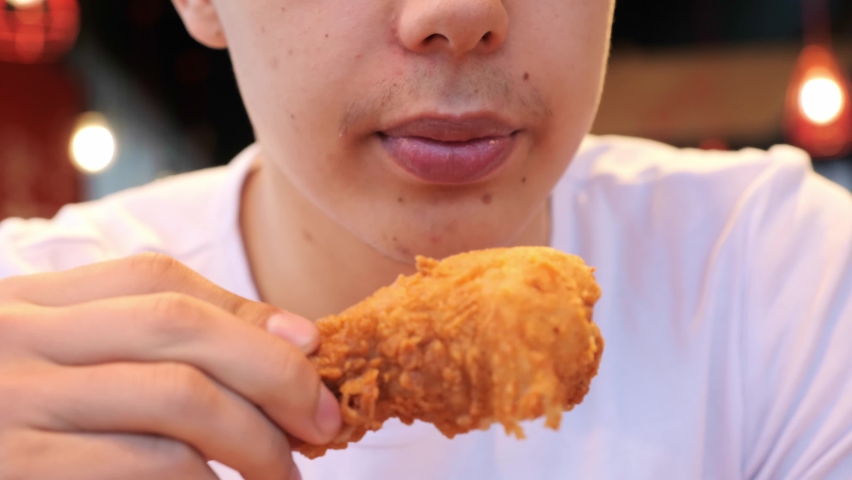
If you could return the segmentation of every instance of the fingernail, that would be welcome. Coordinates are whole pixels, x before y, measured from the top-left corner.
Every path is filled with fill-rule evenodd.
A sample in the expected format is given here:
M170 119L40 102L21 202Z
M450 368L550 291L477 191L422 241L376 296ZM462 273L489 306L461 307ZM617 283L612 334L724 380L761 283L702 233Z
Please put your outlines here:
M340 406L337 400L331 392L324 386L322 385L316 419L316 423L319 430L323 435L331 436L335 434L339 431L341 424L341 417Z
M271 333L289 342L303 350L311 351L315 347L318 340L318 332L313 322L299 316L285 312L273 315L267 322L267 330Z
M302 477L300 471L295 463L294 463L288 480L302 480Z

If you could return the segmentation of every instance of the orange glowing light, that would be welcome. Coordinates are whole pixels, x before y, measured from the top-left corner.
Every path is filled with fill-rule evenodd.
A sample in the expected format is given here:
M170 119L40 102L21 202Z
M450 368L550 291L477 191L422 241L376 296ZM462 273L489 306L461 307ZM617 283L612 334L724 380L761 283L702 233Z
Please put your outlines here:
M850 86L848 78L827 46L811 45L803 51L796 65L787 95L785 128L788 139L791 143L805 149L815 158L825 158L842 156L852 151L852 103L850 103Z
M809 121L819 125L827 125L836 120L842 112L846 100L842 86L834 79L827 76L816 76L806 81L800 90L799 103L802 111Z
M55 61L70 50L73 46L79 33L79 7L76 0L0 0L0 61L16 63L38 63Z

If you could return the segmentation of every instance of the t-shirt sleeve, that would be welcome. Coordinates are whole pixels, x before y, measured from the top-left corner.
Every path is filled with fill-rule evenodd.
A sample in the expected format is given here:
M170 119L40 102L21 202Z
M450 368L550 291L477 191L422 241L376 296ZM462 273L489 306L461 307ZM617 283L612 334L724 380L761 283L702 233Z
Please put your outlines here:
M52 220L38 219L26 220L14 218L0 222L0 278L71 269L80 266L107 260L115 256L106 248L104 243L90 228L64 221L58 217Z
M775 151L778 162L767 175L754 197L755 207L748 238L743 334L743 384L745 412L743 470L746 479L852 479L852 196L840 187L816 175L798 150Z

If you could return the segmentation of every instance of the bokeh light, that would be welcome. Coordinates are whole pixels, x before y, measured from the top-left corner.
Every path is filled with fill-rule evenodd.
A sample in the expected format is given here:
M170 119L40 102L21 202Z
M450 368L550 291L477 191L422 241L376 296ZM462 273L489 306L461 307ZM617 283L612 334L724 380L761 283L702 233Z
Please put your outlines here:
M85 174L95 174L106 170L114 161L116 154L116 142L115 137L103 117L94 113L89 113L82 116L72 137L70 148L71 158L76 168Z
M843 109L845 100L841 86L833 79L825 77L817 77L809 80L802 86L799 98L801 108L806 117L811 121L819 125L824 125L830 123L838 118Z
M42 4L45 0L6 0L9 4L16 8L27 8Z

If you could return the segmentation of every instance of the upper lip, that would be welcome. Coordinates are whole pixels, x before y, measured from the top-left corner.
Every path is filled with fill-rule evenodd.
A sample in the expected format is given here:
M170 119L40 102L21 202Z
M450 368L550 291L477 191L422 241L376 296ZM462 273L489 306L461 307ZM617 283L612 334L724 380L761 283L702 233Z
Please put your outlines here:
M462 142L483 139L509 136L517 132L518 128L494 115L486 114L472 114L474 115L451 116L423 116L403 121L380 133L389 137L417 137L442 142Z

